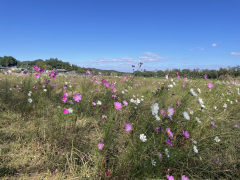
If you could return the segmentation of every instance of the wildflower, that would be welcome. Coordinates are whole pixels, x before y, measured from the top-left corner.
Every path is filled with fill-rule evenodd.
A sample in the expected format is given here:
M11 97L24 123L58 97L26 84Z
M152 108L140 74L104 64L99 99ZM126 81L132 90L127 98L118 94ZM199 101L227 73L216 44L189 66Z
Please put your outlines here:
M196 95L194 91L191 87L190 91L191 95L196 96L197 96L197 93Z
M32 103L32 99L30 98L27 100L31 103Z
M186 120L190 120L190 118L187 112L185 111L182 113L184 117Z
M210 89L214 86L213 85L212 83L209 83L207 84Z
M134 99L130 99L130 102L134 103Z
M162 155L159 151L158 153L159 159L162 159Z
M182 180L189 180L184 174L182 177Z
M217 135L214 140L217 142L221 141L220 140Z
M65 102L67 101L67 97L66 96L62 96L62 101Z
M103 106L102 108L105 110L107 108Z
M125 93L122 89L122 94L124 94Z
M183 135L187 138L189 138L189 135L187 131L183 131Z
M226 108L227 108L227 104L225 103L223 107Z
M198 100L200 104L204 104L202 98L199 97Z
M152 158L151 162L153 166L156 166L156 163Z
M91 73L88 69L86 72L87 74L91 74Z
M218 107L214 106L215 110L217 110L217 108Z
M106 171L107 176L108 175L112 173L110 171Z
M170 139L166 139L166 143L170 146L172 146L172 143Z
M72 88L72 85L69 85L70 88Z
M171 131L170 132L170 128L166 128L166 131L169 137L172 138L173 138L173 135Z
M145 135L144 134L140 134L140 139L142 142L146 142L147 140Z
M195 153L198 153L198 150L196 146L194 144L193 148Z
M211 122L212 127L214 130L215 126L214 122Z
M201 93L201 91L198 87L197 89L198 93Z
M197 144L197 141L194 140L193 143L196 144Z
M103 143L99 143L98 145L98 149L102 150L104 146L104 144Z
M31 93L28 93L28 96L31 96Z
M237 124L233 127L238 128L240 127L239 124Z
M116 110L118 110L122 109L122 107L121 103L117 102L115 102L114 105Z
M162 116L165 112L164 110L161 110L161 111Z
M64 114L68 114L68 109L64 108L63 111Z
M169 106L167 113L167 114L170 118L174 113L174 108L170 107Z
M217 157L217 160L216 162L218 165L219 161L219 157Z
M127 91L129 90L125 89L126 92L129 92Z
M64 94L65 97L68 97L69 95L66 91Z
M156 114L155 113L155 117L157 121L160 121L160 117Z
M35 77L38 78L41 76L37 73L36 75L35 73Z
M102 119L107 118L107 116L103 115L102 114Z
M45 88L45 85L43 85L42 88Z
M81 100L82 95L80 93L76 93L73 98L76 102L80 102L78 101Z
M159 109L158 104L159 103L154 103L156 104L152 104L151 107L152 111L152 115L153 115L157 114Z
M197 117L195 117L196 121L200 124L201 122L199 118Z
M177 105L180 106L181 106L182 103L181 102L177 102Z
M68 110L69 113L72 113L73 111L72 107L71 109L70 107Z
M125 125L125 129L127 132L131 130L132 126L130 123L126 123Z
M95 106L96 106L96 103L94 102L91 103Z
M169 156L169 152L167 148L166 147L165 152L167 156L167 157L171 157Z

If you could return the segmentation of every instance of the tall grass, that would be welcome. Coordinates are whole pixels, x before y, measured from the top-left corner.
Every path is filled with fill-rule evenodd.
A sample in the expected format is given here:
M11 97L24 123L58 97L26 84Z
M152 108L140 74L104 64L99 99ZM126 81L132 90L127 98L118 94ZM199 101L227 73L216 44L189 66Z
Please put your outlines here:
M46 83L45 79L52 78L47 75L43 75L38 79L32 74L25 75L14 74L10 75L0 75L0 138L0 176L7 178L20 178L27 179L38 178L59 179L166 179L167 175L172 176L176 179L180 179L184 175L190 179L240 179L240 143L238 126L240 119L238 86L232 83L232 78L223 81L198 79L194 80L188 79L183 87L183 78L171 80L153 78L119 77L83 77L58 75L56 79L51 79L51 83ZM175 110L171 121L160 113L161 109L167 112L170 106ZM159 108L158 114L160 120L156 119L151 110L151 105L157 103ZM77 103L72 97L77 93L81 93L82 99ZM130 123L132 127L131 131L127 132L124 127L125 123ZM122 109L118 110L114 107L114 102L122 103ZM174 138L169 138L165 128L170 128ZM73 112L66 114L62 113L64 108L68 109L72 108ZM184 110L189 114L191 120L186 120L183 115ZM62 101L65 91L69 94L67 102ZM199 96L202 99L206 108L202 108L198 100ZM102 82L103 78L110 84L107 89ZM147 139L144 143L140 138L140 134L144 134ZM101 141L104 145L101 151L97 146ZM190 138L185 137L182 131L188 131ZM192 87L197 96L193 96L189 91ZM171 140L172 147L165 142L167 138ZM213 83L213 89L206 86L209 82ZM92 102L96 103L100 101L101 105L94 106ZM117 91L114 93L111 85L112 83ZM194 144L198 150L197 154L193 148ZM196 116L200 119L201 123L196 122ZM124 100L128 102L128 106L123 105ZM201 89L201 93L197 93L197 88ZM182 102L181 106L177 106L177 102ZM216 135L221 141L215 141ZM212 127L211 122L215 123L215 128ZM169 157L165 154L167 148ZM175 83L172 88L168 85ZM62 88L66 83L67 89ZM108 116L103 120L102 115ZM72 99L73 105L68 101ZM113 93L118 97L112 97ZM227 108L223 107L226 102ZM28 91L32 92L30 97ZM32 89L37 86L37 90ZM217 110L213 107L217 105ZM32 102L27 101L31 98Z

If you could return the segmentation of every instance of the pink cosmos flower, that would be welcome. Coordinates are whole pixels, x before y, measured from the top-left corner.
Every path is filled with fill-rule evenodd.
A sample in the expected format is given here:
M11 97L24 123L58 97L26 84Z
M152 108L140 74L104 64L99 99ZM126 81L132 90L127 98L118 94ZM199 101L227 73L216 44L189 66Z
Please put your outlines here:
M147 88L150 89L150 86Z
M63 111L64 114L68 114L68 109L64 108Z
M67 97L66 96L62 96L62 101L65 102L67 101Z
M170 132L170 128L166 128L167 133L170 138L173 138L173 135L171 131Z
M126 106L128 106L128 103L125 101L123 101L123 104Z
M114 105L116 110L118 110L122 109L122 107L121 103L117 102L115 102Z
M114 89L114 85L112 83L110 86L111 89Z
M73 99L77 102L79 102L79 100L81 100L82 95L80 93L76 93L73 98L75 98Z
M51 74L54 74L56 72L52 71Z
M182 177L182 180L189 180L184 174Z
M162 115L166 112L163 110L160 111Z
M99 143L98 145L98 149L102 150L104 146L104 144L103 143Z
M187 138L189 138L189 135L187 131L183 131L184 136Z
M118 97L116 95L112 95L113 99L114 98Z
M41 69L37 66L32 67L35 69L33 70L39 71Z
M183 83L182 87L185 87L185 84Z
M56 79L56 76L52 76L53 79Z
M214 122L211 122L212 127L214 130L215 126Z
M174 177L172 176L167 175L168 180L174 180Z
M42 88L45 88L45 85L43 85Z
M102 114L102 119L107 118L107 116L103 115Z
M115 93L117 91L114 87L113 92Z
M178 78L181 76L177 75L177 79Z
M210 89L214 86L213 85L212 83L209 83L207 84Z
M177 105L180 106L181 106L182 103L181 102L177 102Z
M112 173L110 171L106 171L107 176L108 175Z
M109 87L109 83L105 82L104 85L107 89Z
M91 73L88 69L86 73L88 74L92 74Z
M66 91L64 94L65 97L68 97L69 95Z
M42 73L46 70L42 69L41 68L40 73Z
M126 123L125 125L125 129L127 132L131 130L132 126L130 123Z
M95 106L96 106L96 103L94 102L91 103Z
M41 76L37 73L36 75L35 73L35 77L38 78Z

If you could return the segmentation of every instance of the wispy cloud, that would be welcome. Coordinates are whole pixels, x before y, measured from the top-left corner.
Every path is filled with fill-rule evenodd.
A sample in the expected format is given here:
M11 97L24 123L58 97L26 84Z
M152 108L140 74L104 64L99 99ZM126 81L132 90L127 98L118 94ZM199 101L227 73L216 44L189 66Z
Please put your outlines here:
M168 58L162 57L157 54L149 52L145 52L147 53L140 53L144 55L151 56L149 57L137 57L140 59L144 62L148 62L159 61L163 61L167 59L170 59Z
M216 44L212 44L213 47L216 47L218 45Z
M232 52L231 55L240 55L240 53L238 53Z
M196 47L202 50L204 50L204 49L200 47Z

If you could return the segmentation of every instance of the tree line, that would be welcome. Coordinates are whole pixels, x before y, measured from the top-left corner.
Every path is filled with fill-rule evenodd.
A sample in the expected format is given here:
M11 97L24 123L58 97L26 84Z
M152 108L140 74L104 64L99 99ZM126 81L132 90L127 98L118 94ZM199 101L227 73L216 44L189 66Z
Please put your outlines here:
M229 75L233 77L237 77L240 76L240 67L239 65L235 67L221 68L218 70L214 70L202 69L204 70L196 69L193 70L189 69L175 69L171 70L167 69L165 71L156 69L153 71L145 71L147 72L139 71L133 71L133 73L129 73L121 72L113 70L102 70L94 68L87 68L76 66L78 65L71 64L68 62L63 62L62 60L58 60L58 58L52 58L44 60L40 59L35 60L31 61L20 61L11 56L3 56L5 57L0 57L0 66L7 67L17 66L19 68L34 68L32 67L36 65L41 69L49 70L58 69L64 69L68 71L75 71L80 74L85 74L87 70L90 70L93 75L98 75L99 71L103 75L109 75L107 76L113 75L120 76L124 74L127 75L133 75L139 77L165 77L169 73L169 77L173 77L173 78L177 76L177 72L180 77L185 77L200 78L204 77L205 73L209 79L223 78L225 75Z

